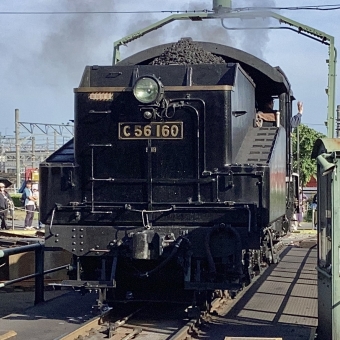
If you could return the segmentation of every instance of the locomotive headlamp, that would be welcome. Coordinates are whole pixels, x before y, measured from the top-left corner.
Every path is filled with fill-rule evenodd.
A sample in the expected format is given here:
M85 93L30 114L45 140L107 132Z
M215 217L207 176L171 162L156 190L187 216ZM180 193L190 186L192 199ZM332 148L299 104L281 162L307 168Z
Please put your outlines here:
M133 88L133 92L136 99L140 102L144 104L150 104L159 102L163 98L164 89L163 85L156 77L152 76L141 76L136 82Z

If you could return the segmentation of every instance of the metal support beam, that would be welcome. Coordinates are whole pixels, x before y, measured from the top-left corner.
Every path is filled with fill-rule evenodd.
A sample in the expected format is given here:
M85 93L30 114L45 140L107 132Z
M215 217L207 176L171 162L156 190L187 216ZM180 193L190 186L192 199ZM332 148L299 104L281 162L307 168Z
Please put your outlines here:
M179 14L175 14L168 17L153 24L148 26L141 30L127 36L115 42L114 41L113 62L113 66L121 60L119 47L144 36L145 35L174 21L179 20L198 20L200 21L205 18L208 18L208 13L196 12L198 13Z
M327 126L327 135L330 139L336 137L335 132L335 101L336 79L336 50L334 44L334 39L332 36L330 40L329 51L329 60L327 61L329 65L328 83L328 87L326 91L328 96L328 105Z
M75 126L68 124L51 124L43 123L23 122L18 122L19 126L21 126L25 129L31 134L33 134L35 130L35 128L39 130L38 132L48 135L51 130L56 134L62 136L64 132L65 132L73 136L74 132L73 133L74 127Z
M44 247L42 246L35 250L35 273L37 274L35 277L35 298L34 305L44 302Z
M332 339L340 339L340 228L339 230L340 222L340 167L338 166L335 170L333 174L332 187L332 231L331 237L332 245Z

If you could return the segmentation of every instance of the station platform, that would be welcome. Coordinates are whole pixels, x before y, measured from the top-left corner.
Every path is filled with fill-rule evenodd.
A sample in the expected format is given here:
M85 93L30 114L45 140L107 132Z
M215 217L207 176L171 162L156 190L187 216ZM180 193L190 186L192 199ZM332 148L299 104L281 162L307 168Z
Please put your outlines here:
M209 327L209 331L203 334L203 338L212 338L218 340L231 339L235 340L258 339L299 340L311 340L316 338L316 332L318 321L317 273L316 269L317 261L316 230L313 230L311 224L304 223L298 232L289 234L282 239L285 246L281 254L281 261L276 265L270 266L256 282L235 298L231 306L227 306L225 310L219 311L219 316L215 317Z
M34 306L34 292L20 292L20 291L9 293L0 290L0 297L2 301L2 307L0 311L0 340L53 340L71 332L93 317L92 311L92 307L96 302L97 294L93 293L82 296L79 292L62 290L45 292L45 302Z

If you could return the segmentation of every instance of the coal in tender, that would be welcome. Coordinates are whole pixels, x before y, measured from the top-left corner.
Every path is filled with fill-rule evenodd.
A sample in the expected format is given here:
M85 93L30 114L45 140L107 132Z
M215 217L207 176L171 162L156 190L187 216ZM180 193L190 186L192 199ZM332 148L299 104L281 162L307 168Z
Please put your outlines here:
M154 59L149 65L169 65L176 64L174 65L192 64L219 64L226 63L224 59L209 52L203 49L199 44L194 42L190 38L186 38L180 40L164 50L162 54Z

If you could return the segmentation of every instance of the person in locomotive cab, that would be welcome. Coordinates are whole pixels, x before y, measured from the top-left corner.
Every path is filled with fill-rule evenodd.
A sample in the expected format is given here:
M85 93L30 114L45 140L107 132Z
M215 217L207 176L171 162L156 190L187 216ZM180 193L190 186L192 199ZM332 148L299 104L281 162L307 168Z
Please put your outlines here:
M9 229L9 226L8 228L6 220L7 218L8 210L13 204L11 197L7 191L5 189L5 184L1 182L0 183L0 215L1 225L1 229Z
M265 98L260 101L258 111L262 112L263 113L276 113L276 111L274 109L274 98L270 96Z
M33 217L34 219L35 203L35 198L33 195L32 186L32 182L27 180L26 185L24 192L25 200L24 204L26 213L25 222L25 230L31 230L35 228L33 226L32 228Z
M271 96L261 97L258 103L259 104L257 110L256 118L257 126L261 127L262 126L272 126L276 123L277 119L276 114L277 110L274 110L274 98Z

